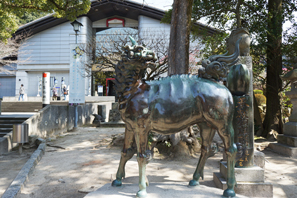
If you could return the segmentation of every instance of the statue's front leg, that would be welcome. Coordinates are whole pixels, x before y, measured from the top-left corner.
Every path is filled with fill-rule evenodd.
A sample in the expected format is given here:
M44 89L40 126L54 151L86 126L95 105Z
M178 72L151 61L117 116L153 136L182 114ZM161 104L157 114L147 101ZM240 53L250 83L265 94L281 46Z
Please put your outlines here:
M125 176L125 166L127 161L133 157L136 152L135 141L133 131L128 129L127 125L125 131L125 137L124 144L119 165L116 175L116 181L115 179L112 183L112 186L116 186L114 187L121 186L122 184L122 178L126 177Z
M116 186L115 187L123 185L122 184L122 178L125 178L125 166L127 161L132 158L135 153L136 153L136 149L134 148L130 148L126 150L123 149L123 153L122 151L121 156L120 162L116 175L116 181L115 179L112 183L112 186Z
M139 131L141 132L135 134L135 139L137 147L137 159L139 167L139 190L136 195L137 198L143 198L147 196L146 187L148 185L148 181L146 175L146 165L149 161L151 158L151 154L147 147L148 140L147 135L148 134L143 131ZM141 129L139 130L143 130L145 129Z

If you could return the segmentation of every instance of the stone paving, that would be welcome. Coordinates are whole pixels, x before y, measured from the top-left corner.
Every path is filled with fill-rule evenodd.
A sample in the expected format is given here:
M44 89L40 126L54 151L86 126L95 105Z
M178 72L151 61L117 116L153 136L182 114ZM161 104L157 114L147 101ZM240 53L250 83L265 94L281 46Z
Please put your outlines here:
M110 188L110 183L114 179L120 157L120 147L109 145L114 135L124 132L124 128L105 128L79 127L78 132L69 132L47 143L46 151L43 157L29 176L25 186L16 198L39 198L44 197L51 198L75 198L90 197L97 192L108 195L107 197L120 197L113 193L119 189ZM175 192L173 197L179 194L173 188L180 189L179 192L189 188L186 185L191 178L198 161L198 157L186 159L165 159L161 156L157 156L147 165L147 174L151 185L148 188L148 193L153 193L150 197L167 197L159 194L170 191ZM292 158L284 157L272 152L268 150L264 150L267 162L265 166L265 181L273 183L274 188L274 197L297 197L297 160ZM213 192L214 196L221 195L222 190L215 188L213 180L213 172L218 172L219 168L219 162L222 157L222 153L218 153L213 157L209 158L205 167L205 180L200 182L201 186L201 198L204 191ZM119 192L122 197L133 197L137 190L138 176L138 171L137 162L134 156L127 164L126 171L126 179L123 180L124 190ZM21 157L11 152L12 157L11 161L15 166L10 166L8 162L0 164L1 177L0 182L0 196L11 182L13 177L3 177L3 171L7 171L16 176L21 168L31 154ZM22 158L22 161L15 163L14 158ZM0 156L0 161L2 162L8 156ZM193 196L199 194L199 188L196 194L194 192ZM188 193L192 192L190 188ZM6 169L2 169L5 165Z

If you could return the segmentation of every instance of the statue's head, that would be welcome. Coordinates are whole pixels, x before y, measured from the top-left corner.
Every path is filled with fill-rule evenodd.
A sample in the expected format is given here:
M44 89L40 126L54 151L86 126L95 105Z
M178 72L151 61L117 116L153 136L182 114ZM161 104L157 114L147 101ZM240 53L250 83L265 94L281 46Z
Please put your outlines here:
M239 53L239 43L241 39L239 39L236 43L236 49L234 53L234 54L227 56L228 52L224 54L220 55L214 55L209 57L209 58L202 61L202 68L199 69L199 76L203 78L218 80L222 80L222 79L226 78L229 70L229 67L233 65L238 61Z
M122 56L124 59L135 60L142 62L153 61L154 63L157 59L157 58L154 52L141 45L138 45L136 41L130 36L129 37L132 43L132 46L128 45L124 46L123 48L124 52Z

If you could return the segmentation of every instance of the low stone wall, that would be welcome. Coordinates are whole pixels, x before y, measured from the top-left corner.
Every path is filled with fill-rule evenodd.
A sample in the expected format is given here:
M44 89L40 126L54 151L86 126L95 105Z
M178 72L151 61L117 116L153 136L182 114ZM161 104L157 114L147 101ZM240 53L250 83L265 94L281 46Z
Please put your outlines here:
M63 132L73 129L74 123L74 106L59 106L49 105L44 108L33 116L24 122L29 125L29 135L36 135L43 138L52 137L58 135ZM78 126L92 123L94 118L91 114L97 114L98 107L99 103L86 103L86 104L78 106Z

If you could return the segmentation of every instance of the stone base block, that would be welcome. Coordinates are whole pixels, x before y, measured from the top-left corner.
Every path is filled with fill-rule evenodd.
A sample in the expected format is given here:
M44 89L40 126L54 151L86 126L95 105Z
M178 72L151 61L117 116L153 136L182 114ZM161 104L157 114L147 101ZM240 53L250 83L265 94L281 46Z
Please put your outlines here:
M273 197L273 186L271 183L257 182L237 182L237 188L236 186L234 190L235 190L236 194L244 195L250 197ZM213 179L216 186L217 187L224 190L227 189L227 185L226 180L220 173L213 173Z
M262 168L265 168L265 154L263 152L257 151L255 149L254 154L254 165L258 166ZM223 152L223 161L227 161L227 157L225 152Z
M255 150L254 151L254 165L259 166L261 168L265 169L265 154L262 152Z
M286 144L274 143L270 143L268 146L275 152L280 154L283 155L290 157L297 158L297 147L293 147L285 145Z
M297 136L297 122L293 122L291 121L286 123L285 123L283 127L284 133L286 135L293 136Z
M294 147L297 147L297 137L293 136L283 135L285 134L281 134L277 136L277 142L283 144Z
M235 168L235 177L237 182L254 182L259 183L264 182L264 169L261 168L257 166L252 166L254 167L242 168ZM220 162L220 174L225 178L227 178L227 162Z

